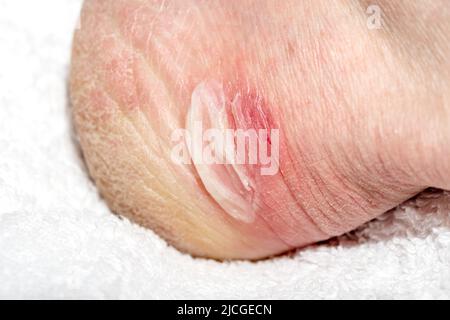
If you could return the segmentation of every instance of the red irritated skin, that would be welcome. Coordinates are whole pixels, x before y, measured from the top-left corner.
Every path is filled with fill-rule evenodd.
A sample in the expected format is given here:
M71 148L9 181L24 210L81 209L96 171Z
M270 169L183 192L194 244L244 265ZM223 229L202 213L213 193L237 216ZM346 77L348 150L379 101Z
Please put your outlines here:
M432 105L434 89L405 82L416 77L388 42L384 33L368 33L365 12L359 2L297 1L214 1L86 0L81 17L81 28L75 33L70 84L74 123L89 171L100 192L113 211L151 229L179 249L197 256L225 259L259 259L300 247L349 231L400 203L432 183L433 178L421 170L421 162L432 165L437 142L424 135L419 138L430 148L421 152L415 143L405 143L418 135L413 124L416 118L427 118L420 105ZM227 160L220 163L204 161L205 149L215 159ZM210 138L227 137L223 146L213 145ZM431 119L424 129L431 132L436 119ZM232 157L243 150L244 158ZM408 113L398 106L408 105Z
M316 240L321 240L327 237L305 213L297 197L284 177L285 171L285 164L289 162L288 147L285 143L283 132L273 113L278 109L268 106L262 92L258 92L240 77L236 82L226 81L225 84L210 80L200 83L193 91L186 127L191 136L187 143L191 145L190 154L197 172L209 194L222 208L224 212L232 217L238 222L252 226L257 230L276 241L281 241L288 248L294 248ZM230 143L231 152L234 156L240 152L241 160L235 158L230 163L223 159L216 159L212 164L202 160L202 149L197 160L192 151L199 144L208 144L195 138L195 124L201 125L204 130L198 133L205 139L205 128L217 128L222 133L227 129L233 129L234 137ZM269 155L267 161L263 160L264 155Z

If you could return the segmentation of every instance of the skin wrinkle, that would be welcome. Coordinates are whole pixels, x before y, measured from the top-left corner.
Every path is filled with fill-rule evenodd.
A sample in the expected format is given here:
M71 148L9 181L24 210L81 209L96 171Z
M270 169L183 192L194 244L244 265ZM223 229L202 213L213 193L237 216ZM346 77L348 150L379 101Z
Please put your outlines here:
M316 179L313 175L312 179L313 177L315 184L319 184L325 186L326 189L330 189L326 187L328 186L327 185L323 179L320 176ZM327 197L324 197L324 196L326 192L322 192L322 196L325 200L330 208L332 208L333 212L334 212L338 213L338 209L333 207L335 206L334 205L328 201ZM335 77L333 76L340 73L333 72L329 72L324 78L331 77ZM324 97L328 97L328 94L325 93L325 86L320 86L322 87L322 91L321 96ZM320 41L319 43L318 41L319 49L320 47L319 52L323 52L327 49L321 47ZM329 119L331 114L329 113L330 114L325 114L321 117L324 119ZM324 103L327 105L332 105L334 104L331 100ZM330 159L334 157L331 154L331 156L326 157ZM336 83L336 79L334 79L334 83L332 80L331 84ZM333 219L333 223L337 223L336 219ZM336 89L332 89L333 93L337 91ZM325 60L326 59L322 56L321 60ZM328 192L330 191L328 190L324 190Z
M316 216L312 215L306 210L303 211L310 220L314 222L314 224L322 233L327 234L328 234L323 228L320 222L321 222L320 220L318 220ZM315 197L314 192L312 193L310 193L312 198L317 202L317 198ZM303 155L303 153L301 152L297 154L299 155L297 156L302 157ZM325 220L323 218L325 216L323 212L322 213L322 221ZM288 156L291 158L291 161L294 161L292 156ZM288 155L290 154L290 150L288 148ZM297 167L293 166L294 170L296 170L296 168ZM303 158L301 162L304 163ZM297 201L301 202L300 199Z
M291 185L288 183L286 183L287 179L285 175L283 174L283 170L280 170L280 173L284 181L291 196L299 207L301 212L305 213L305 214L311 222L315 222L314 221L307 213L300 201L300 200L296 194L293 190ZM289 152L289 150L287 147L287 156L289 157L290 161L293 161L293 159ZM320 231L324 232L319 227L318 227ZM317 225L317 223L313 223L316 225Z
M290 249L294 249L295 247L295 245L293 245L284 240L282 236L272 227L268 219L263 215L259 216L264 220L267 226L280 240L281 241ZM297 203L288 186L287 188L295 202ZM288 222L282 217L281 219L286 223ZM270 208L271 207L266 204L266 206ZM289 211L289 215L290 213L292 218L292 215ZM302 210L300 206L299 205L301 211ZM281 170L280 173L282 176Z
M370 183L361 179L352 179L352 182L348 181L348 178L342 177L341 180L344 186L350 190L350 195L358 190L362 191L366 197L360 197L360 201L362 202L361 207L361 212L366 212L368 208L374 208L369 200L363 200L366 199L370 199L370 194L375 194L379 197L376 197L382 199L387 196L379 192L371 185L377 185L377 183ZM365 172L370 173L370 169L366 168L363 161L361 162L364 167ZM348 158L345 162L350 163ZM354 175L358 172L353 172Z
M328 199L328 197L325 192L329 189L326 183L318 175L312 174L311 177L315 185L323 187L321 188L317 188L317 192L312 193L312 198L318 203L322 202L326 204L326 209L318 211L321 213L321 219L315 222L319 225L325 223L328 228L331 225L340 225L338 218L340 217L334 217L337 212L336 208L332 205ZM334 235L335 231L333 230L324 230L326 235ZM332 213L328 212L331 208ZM327 209L327 212L323 211Z
M271 225L270 222L266 216L262 215L259 216L265 221L266 225L280 240L281 241L285 244L287 248L291 249L295 248L295 245L291 244L285 240L283 238ZM275 209L263 199L262 201L264 202L264 206L270 208L273 210ZM283 217L280 217L280 221L281 220L286 224L284 225L289 225L287 220ZM264 118L263 120L265 123L265 128L269 128L269 125L268 125L266 120ZM246 94L250 94L249 90L250 86L248 83L247 86L248 88ZM288 212L291 217L292 218L296 218L295 217L290 211ZM261 96L261 93L256 93L256 96L259 97ZM278 204L277 202L277 206L280 206L279 202ZM295 198L292 199L295 201ZM258 112L262 112L261 110ZM270 195L270 191L269 189L269 193ZM259 104L257 107L260 106ZM289 192L289 187L288 190Z
M295 193L293 192L292 187L289 186L289 184L285 184L287 185L287 188L290 194L294 200L299 209L310 222L312 222L319 231L324 234L327 234L320 225L308 212L299 200ZM286 178L283 174L281 170L280 173L283 176L283 180L286 180Z
M285 244L287 248L291 249L295 248L295 245L291 244L283 239L283 237L270 225L270 221L264 215L260 215L260 216L265 222L267 227ZM251 94L250 89L251 85L247 82L247 90L246 94ZM263 199L264 205L269 208L274 209L274 208ZM279 220L281 220L287 225L289 225L287 220L283 217L280 217ZM269 128L269 126L266 119L263 119L265 125L262 127ZM288 213L291 217L293 219L295 219L295 217L289 210ZM260 97L264 95L261 93L256 93L255 96ZM259 104L257 104L257 108L262 106ZM233 117L234 115L235 119L237 115L233 113ZM281 205L278 202L277 206ZM293 197L294 202L295 201L295 197ZM262 113L261 109L259 112ZM257 100L261 98L256 98ZM289 192L289 186L288 188L287 186L288 190ZM270 189L269 192L270 194Z
M285 178L283 175L282 170L280 170L280 174L282 179L282 182L286 188L295 204L298 208L299 208L300 212L305 213L305 212L301 207L300 203L297 200L289 186L289 185L286 184ZM265 217L264 215L260 216L265 220L267 225L287 246L291 248L296 247L293 245L288 243L287 241L283 240L279 233L271 227L269 222ZM293 220L297 220L295 216L295 213L290 210L288 210L288 214L291 218ZM288 224L288 220L281 216L279 219L283 221L287 226ZM269 126L266 119L263 119L265 125L262 127L269 128ZM273 210L274 209L271 205L266 202L265 201L265 205ZM259 108L259 112L262 113L261 106L260 104L257 104L257 108ZM257 93L256 96L259 97L265 96L261 93ZM280 206L280 203L277 202L277 206ZM306 213L305 215L308 219L309 218ZM275 125L275 127L280 127L277 125ZM287 149L285 146L283 147ZM313 222L313 220L309 221ZM261 98L256 98L259 99Z
M295 249L295 246L291 244L284 240L282 236L272 227L268 219L263 215L259 216L262 218L266 225L269 230L287 247L287 250L290 250Z
M312 216L308 214L308 212L302 204L300 199L300 195L294 192L293 190L293 186L288 183L286 183L288 189L291 195L296 203L299 207L301 212L303 212L308 219L315 225L318 230L324 234L326 234L317 221ZM291 154L290 148L286 148L288 160L286 161L289 162L294 163L294 159ZM288 181L283 173L283 168L281 165L280 169L280 173L283 177L283 181ZM302 158L303 157L303 153L299 152L298 156ZM296 166L293 166L293 169L296 170ZM297 172L296 171L296 175L299 176ZM303 160L300 162L304 162Z
M314 224L322 233L327 234L323 229L320 224L316 217L310 214L308 210L304 210L304 211L309 219L314 222ZM290 150L288 147L287 152L288 156L290 160L293 164L295 160L294 159L290 154ZM299 152L297 156L300 157L302 163L306 162L301 158L303 158L303 152ZM297 170L296 166L293 166L293 170L298 171ZM300 176L297 171L296 173L297 177L299 177ZM313 199L316 200L313 194ZM301 203L300 199L297 201ZM280 171L283 172L282 168ZM292 188L292 187L293 186L289 187Z
M342 167L352 168L352 162L350 158L356 156L360 159L359 163L364 166L367 173L369 173L375 168L377 168L377 164L373 165L373 163L368 167L367 162L363 159L363 155L361 152L362 147L357 147L352 149L357 153L351 155L347 153L342 153L343 159L346 164ZM361 190L362 190L368 195L368 192L364 191L368 188L369 183L360 183L354 180L357 184L354 189L351 183L345 183L346 179L343 177L336 177L347 189L353 191L348 194L354 202L357 203L351 195L355 190L356 186ZM379 153L376 153L375 155L380 165L382 170L378 172L377 176L382 177L386 177L389 173ZM349 122L349 128L355 125L357 122L356 118L353 116L353 112L350 112L347 119ZM352 109L351 104L348 100L344 95L340 95L340 99L346 107L346 109ZM405 181L394 180L393 185L403 185ZM334 167L334 172L341 172L336 164ZM360 208L361 212L367 212L362 205L358 205ZM371 203L364 203L364 199L362 196L360 200L365 206ZM335 87L333 92L339 93L341 91ZM381 183L377 182L371 184L375 185L379 185ZM377 192L375 188L370 188L373 190L370 192ZM381 193L378 193L379 197L382 198ZM383 183L388 183L388 181L384 180ZM330 156L327 158L331 159L334 157ZM370 173L368 176L371 177ZM369 196L365 198L370 198Z
M356 187L352 186L352 184L348 182L346 177L342 176L336 175L336 179L337 179L340 185L342 185L344 190L348 190L346 193L347 197L351 200L349 205L356 206L359 210L357 215L364 215L369 216L366 209L373 209L370 203L367 199L369 197L363 197L359 196L357 201L354 195L356 195L357 191ZM336 210L336 214L337 212L342 220L343 216L338 212L345 212L342 210ZM334 197L339 197L339 194L335 193L332 193ZM364 193L366 191L363 189Z
M311 194L315 202L319 202L321 198L326 203L328 208L331 209L334 214L326 214L325 212L321 212L321 217L318 222L316 219L318 218L313 218L316 225L320 225L320 222L325 222L328 227L330 224L339 225L338 221L339 217L335 219L331 217L338 213L338 211L334 206L328 199L326 195L327 190L329 192L327 185L323 179L317 175L312 174L311 177L314 185L318 186L322 186L322 188L318 188L318 196L315 192ZM325 114L320 116L321 119L329 119L330 114ZM328 95L322 92L321 97L327 97ZM333 155L330 155L325 158L329 159L333 158ZM335 233L328 230L325 234ZM332 102L328 102L327 105L332 105ZM325 187L325 190L321 189ZM330 154L330 151L327 152ZM326 151L326 149L323 150Z
M301 202L294 192L293 193L292 187L288 182L287 184L287 179L283 173L282 166L280 169L280 174L282 178L284 184L285 184L288 191L295 203L298 207L299 209L309 221L313 223L318 230L324 234L326 234L322 228L321 228L319 223L312 218L308 213L303 206ZM293 159L290 155L289 147L288 149L286 146L286 149L287 155L292 163ZM289 212L290 215L291 213L291 217L295 219L293 215L293 213Z
M352 195L354 191L350 184L346 183L346 179L341 175L338 174L339 171L335 169L336 167L331 164L330 168L333 175L331 180L337 182L337 186L332 186L337 189L343 186L342 190L347 190L346 195L351 200L350 205L357 205L361 211L360 210L360 214L365 213L366 209L362 205L358 203ZM326 197L324 192L324 197L328 204L333 211L332 216L337 215L338 217L333 222L339 225L340 224L338 220L342 220L342 215L341 217L342 212L337 208L329 201L327 195ZM323 178L319 176L318 178L321 184L325 186L326 191L333 197L339 198L339 195L332 191L331 185L327 184Z
M266 216L264 215L260 215L260 216L265 222L268 227L287 247L291 249L295 248L295 245L292 244L287 241L288 240L283 239L283 236L271 226L270 222ZM283 221L285 225L289 226L289 224L287 218L283 217L280 217L279 220ZM265 202L265 207L270 208L273 212L274 210L274 208L266 203ZM294 219L294 218L293 214L289 211L289 216Z
M344 189L352 191L347 194L354 199L351 195L358 189L364 193L367 197L360 197L359 201L353 201L359 206L362 213L366 212L368 208L377 208L375 204L370 202L370 194L376 194L378 199L384 199L389 201L389 194L398 192L401 190L395 190L385 178L382 182L378 181L371 182L370 180L352 179L354 187L352 187L352 183L346 182L347 178L343 177L338 180L346 187ZM368 166L366 161L363 160L363 156L361 153L360 148L353 148L357 154L348 155L350 154L343 153L344 159L348 168L351 168L352 161L351 157L356 157L361 160L357 162L362 165L368 177L380 177L384 178L390 173L383 164L382 168L383 170L376 175L369 174L376 165L372 165ZM382 193L376 190L380 187L373 187L375 186L379 186L380 184L385 185L390 192ZM392 186L404 185L404 181L397 180L393 182ZM380 161L382 160L379 154L375 154L375 158ZM357 176L357 171L353 171L353 176ZM334 172L340 172L336 166ZM411 195L415 194L411 191ZM360 206L358 203L364 204Z

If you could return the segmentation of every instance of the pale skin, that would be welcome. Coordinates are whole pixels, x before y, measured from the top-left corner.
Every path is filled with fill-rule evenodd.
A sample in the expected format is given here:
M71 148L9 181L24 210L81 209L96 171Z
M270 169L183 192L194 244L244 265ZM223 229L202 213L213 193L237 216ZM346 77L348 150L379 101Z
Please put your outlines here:
M178 249L197 256L219 259L259 259L278 254L347 232L380 215L430 186L450 190L450 2L445 0L401 1L378 0L376 4L382 9L383 27L374 30L368 29L366 8L374 2L351 0L329 1L274 0L228 1L179 0L175 1L123 0L87 0L83 9L80 28L75 35L71 79L71 93L75 126L89 171L105 200L113 211L153 230ZM249 111L260 102L273 125L280 129L280 172L267 178L254 177L252 196L260 202L254 218L244 221L227 212L229 205L223 205L194 165L178 165L171 161L171 133L178 128L184 128L196 88L210 82L223 84L227 102L239 93L245 95ZM252 117L249 126L264 126L264 121ZM224 176L224 186L230 177Z

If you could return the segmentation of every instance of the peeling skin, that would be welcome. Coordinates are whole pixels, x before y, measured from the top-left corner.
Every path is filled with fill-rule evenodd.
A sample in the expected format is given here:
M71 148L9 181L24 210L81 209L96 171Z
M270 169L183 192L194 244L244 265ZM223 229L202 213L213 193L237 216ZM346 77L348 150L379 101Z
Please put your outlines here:
M276 148L270 141L271 135L274 125L272 118L267 115L268 110L260 96L248 90L241 90L231 86L225 89L223 84L215 80L202 82L194 89L189 110L187 116L187 128L192 138L187 143L189 147L190 154L193 159L199 158L200 162L194 160L195 167L207 191L226 212L236 219L249 223L254 221L257 214L264 210L264 206L261 196L264 192L261 188L261 184L257 185L257 175L267 175L268 168L263 167L261 160L261 144L277 158L269 160L276 162L276 170L269 175L277 175L279 163L279 139L276 140ZM218 161L214 164L208 164L201 160L203 148L192 150L199 147L192 141L202 141L201 137L196 137L196 126L201 126L218 129L224 137L222 149L215 150ZM260 134L264 130L270 134L264 135ZM252 138L246 138L245 134L250 135L253 133ZM224 136L229 133L228 138ZM241 134L240 138L235 136ZM204 134L204 130L199 133ZM203 143L200 147L204 147Z
M245 169L236 164L205 164L200 161L200 163L195 163L196 170L206 189L213 198L224 210L234 218L247 223L252 223L255 219L255 214L258 207L258 199L255 199L254 183ZM214 81L200 83L195 89L192 95L191 107L188 112L186 129L187 128L194 140L194 128L197 123L224 131L231 128L228 118L228 115L224 92L221 84ZM194 146L189 149L192 157L195 158L193 148L197 147ZM188 143L189 146L193 143Z
M195 164L196 171L209 194L222 208L238 222L254 223L257 218L262 225L269 225L271 229L280 240L289 247L294 247L303 242L304 236L320 238L325 236L306 216L302 216L297 201L290 191L282 174L283 168L274 175L261 175L261 163L251 164L247 162L243 164ZM224 130L228 128L245 130L252 129L268 129L279 128L269 108L261 94L256 93L250 88L248 82L243 85L241 81L236 85L224 85L220 82L214 80L200 83L193 91L191 102L187 117L187 128L192 134L195 123L201 121L205 127L217 128ZM283 160L287 158L287 146L282 143L280 153ZM280 217L274 213L291 211L297 214ZM194 159L192 148L189 149Z
M73 49L70 86L74 123L89 171L101 194L112 211L152 230L180 250L197 256L221 259L259 259L317 242L350 231L407 199L435 181L425 168L436 168L431 155L438 153L440 144L432 137L417 132L417 119L430 119L432 113L420 106L434 106L436 101L448 101L433 81L416 80L427 76L412 69L395 47L397 34L368 33L365 10L359 1L277 1L127 0L86 0L82 11L81 28L76 32ZM274 175L261 175L261 164L204 165L195 163L181 165L172 161L173 133L180 128L192 133L194 122L199 119L207 126L237 129L279 129L279 162ZM442 116L421 124L425 132L432 132ZM420 150L416 141L422 141L429 149ZM187 140L191 157L195 152Z

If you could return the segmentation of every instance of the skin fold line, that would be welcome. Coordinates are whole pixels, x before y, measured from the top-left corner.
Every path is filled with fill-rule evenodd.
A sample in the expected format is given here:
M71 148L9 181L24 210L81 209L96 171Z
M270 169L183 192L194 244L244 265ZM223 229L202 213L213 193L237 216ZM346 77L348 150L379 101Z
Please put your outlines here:
M260 189L259 176L272 176L277 174L279 169L279 132L268 115L263 98L247 89L243 90L225 86L219 82L213 80L203 82L196 86L192 94L191 103L187 116L186 123L187 134L185 137L190 156L200 178L206 189L215 201L230 215L237 220L249 223L254 221L258 213L263 207Z

